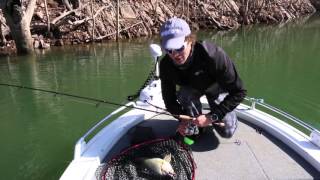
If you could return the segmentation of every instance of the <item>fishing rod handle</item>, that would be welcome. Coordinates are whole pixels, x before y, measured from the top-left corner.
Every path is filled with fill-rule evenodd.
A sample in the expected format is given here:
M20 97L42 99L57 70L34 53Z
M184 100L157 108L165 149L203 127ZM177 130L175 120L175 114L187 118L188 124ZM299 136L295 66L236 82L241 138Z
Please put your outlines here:
M189 116L185 115L177 115L176 118L183 120L188 120L193 121L197 119L194 117ZM221 127L224 127L225 125L225 123L223 122L217 121L216 121L212 122L212 123Z
M185 115L179 115L176 117L182 120L192 120L190 121L195 120L197 119L194 117L189 116Z

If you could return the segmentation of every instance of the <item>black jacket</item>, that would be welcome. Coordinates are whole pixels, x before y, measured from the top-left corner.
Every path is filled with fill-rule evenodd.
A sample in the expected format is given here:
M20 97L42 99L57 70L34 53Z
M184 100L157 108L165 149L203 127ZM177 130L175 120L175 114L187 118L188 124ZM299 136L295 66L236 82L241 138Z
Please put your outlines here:
M202 94L215 96L221 92L221 88L225 92L229 93L223 101L218 105L211 107L211 113L216 113L221 120L224 117L226 113L230 112L243 100L246 95L246 91L233 63L224 51L219 47L212 43L203 41L205 42L197 42L193 45L190 63L187 67L182 68L174 64L172 59L166 54L160 63L160 76L162 88L162 94L165 105L168 111L173 114L185 114L181 106L177 101L176 90L176 86L186 86L195 89Z

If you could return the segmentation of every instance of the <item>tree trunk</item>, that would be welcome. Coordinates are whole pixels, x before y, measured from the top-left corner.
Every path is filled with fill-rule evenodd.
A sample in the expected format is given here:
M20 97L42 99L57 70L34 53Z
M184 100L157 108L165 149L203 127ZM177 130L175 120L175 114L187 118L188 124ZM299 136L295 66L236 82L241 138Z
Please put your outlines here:
M15 42L18 55L19 54L28 54L32 53L34 49L33 46L33 40L31 36L30 28L30 24L33 14L36 3L36 0L30 0L27 7L25 12L23 12L23 6L20 1L21 0L7 0L5 4L1 4L1 8L3 12L4 16L9 27L13 38Z
M23 17L20 21L15 21L14 19L18 18L16 17L18 16L14 17L6 15L5 16L7 21L10 28L11 33L16 45L17 53L20 54L29 54L33 52L33 39L32 39L30 30L29 25L25 20Z

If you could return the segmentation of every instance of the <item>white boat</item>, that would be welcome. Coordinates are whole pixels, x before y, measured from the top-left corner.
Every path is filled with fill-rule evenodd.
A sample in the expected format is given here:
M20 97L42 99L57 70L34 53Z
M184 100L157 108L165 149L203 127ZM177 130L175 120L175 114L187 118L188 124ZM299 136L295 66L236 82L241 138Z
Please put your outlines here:
M232 138L228 139L222 138L213 130L200 137L191 147L194 161L196 166L192 176L196 179L311 179L320 178L320 135L319 131L306 123L291 115L267 104L261 100L252 98L245 98L249 105L241 104L236 108L236 113L240 122L236 132ZM74 158L64 172L60 179L63 180L84 180L100 179L100 174L96 172L111 159L115 156L131 146L131 141L135 138L136 134L131 132L138 129L142 133L144 133L141 127L150 129L154 132L155 138L174 136L178 121L165 113L163 100L161 94L161 84L160 79L155 78L141 91L139 100L130 102L114 111L99 122L80 138L76 144L74 150ZM151 51L157 65L158 58L161 54L161 49L156 45L151 45ZM203 97L201 101L205 107L209 105ZM99 127L101 130L94 134ZM93 137L87 141L88 136ZM158 75L158 67L155 75Z

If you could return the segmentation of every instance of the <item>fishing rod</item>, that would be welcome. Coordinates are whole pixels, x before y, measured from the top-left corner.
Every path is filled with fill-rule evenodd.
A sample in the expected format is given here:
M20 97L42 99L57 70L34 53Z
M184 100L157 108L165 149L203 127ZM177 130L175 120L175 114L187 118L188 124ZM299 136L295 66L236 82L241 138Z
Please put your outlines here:
M0 83L0 86L13 87L19 88L20 89L24 89L42 92L54 94L56 97L56 95L60 95L74 98L83 99L93 101L100 103L103 103L118 106L126 107L128 108L141 110L155 113L159 114L163 114L168 115L181 120L185 120L192 121L196 119L196 118L190 116L184 115L178 115L172 114L166 111L166 109L161 108L157 106L153 106L162 110L164 110L164 112L158 112L153 110L137 107L119 103L117 103L105 100L89 97L82 96L71 94L60 92L49 90L32 87L4 83ZM184 137L183 140L186 144L191 145L195 142L191 139L187 137ZM151 106L153 105L149 103Z
M159 109L163 110L167 112L159 112L152 110L128 105L119 103L113 102L106 100L89 97L82 96L71 94L55 91L43 89L32 87L25 86L12 84L2 83L0 83L0 86L15 87L21 89L25 89L35 91L43 92L53 94L56 96L56 95L60 95L74 98L87 100L96 102L101 103L118 106L123 106L128 108L141 110L150 112L172 116L179 119L186 120L194 120L195 118L185 115L177 115L169 113L166 109L161 108ZM158 108L157 105L156 108Z

